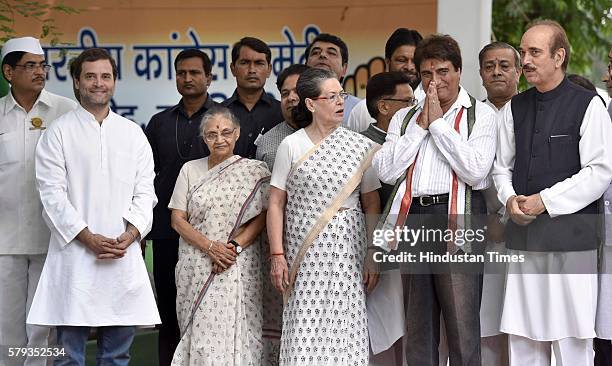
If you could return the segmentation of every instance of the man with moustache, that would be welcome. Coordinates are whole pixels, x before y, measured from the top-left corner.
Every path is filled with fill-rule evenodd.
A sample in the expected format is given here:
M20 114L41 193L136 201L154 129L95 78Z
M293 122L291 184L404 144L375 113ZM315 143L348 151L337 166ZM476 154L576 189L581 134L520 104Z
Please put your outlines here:
M564 29L555 21L543 20L532 23L522 37L519 49L525 77L534 87L515 96L501 112L498 148L493 176L500 201L504 202L510 219L506 227L506 245L510 254L522 255L525 261L508 264L500 331L509 334L509 365L550 365L552 345L557 361L569 365L594 365L592 339L595 335L595 325L597 297L597 249L599 241L597 201L608 187L612 178L612 151L609 144L612 139L612 123L604 105L596 94L572 83L565 76L570 57L570 46Z
M479 53L479 72L488 97L483 101L497 112L518 93L518 84L521 72L520 57L518 51L505 42L496 41L484 46ZM504 274L499 273L499 263L486 263L485 268L485 273L483 277L483 289L480 313L481 317L481 332L482 364L487 365L507 365L507 336L499 331L505 278ZM503 242L504 225L501 221L504 212L503 205L497 198L497 192L493 185L484 191L487 207L488 218L487 223L487 237L488 241L486 251L505 254L505 246Z
M46 347L50 328L26 325L26 318L48 250L49 231L41 215L42 208L34 180L34 150L43 131L58 117L76 107L75 101L45 91L45 77L51 66L45 62L44 53L38 39L30 37L8 39L2 48L2 73L11 86L10 92L0 99L0 180L2 188L0 193L0 285L0 344L24 347ZM4 349L0 355L0 365L26 364L31 365L45 365L45 358L19 357L7 358Z
M186 49L179 53L174 62L177 90L182 97L178 104L154 115L146 126L145 133L152 149L156 175L154 183L159 203L154 209L153 227L147 238L153 242L153 271L157 297L157 304L162 322L159 326L158 348L159 364L163 366L170 365L176 347L180 339L180 335L176 313L176 296L175 267L178 260L178 246L179 236L170 226L170 211L167 207L180 170L185 162L208 155L208 151L199 135L199 128L202 117L210 108L216 105L207 92L212 80L212 64L207 54L197 49Z
M292 112L299 100L296 90L297 81L301 73L310 67L300 64L294 64L283 70L277 78L276 83L281 96L281 109L284 121L274 127L254 143L257 145L256 154L256 159L263 161L267 164L270 171L272 171L278 147L284 138L290 135L300 127L292 119ZM277 365L279 360L280 340L282 329L282 298L269 279L270 268L269 253L269 246L265 245L262 249L262 272L264 276L263 287L263 338L264 344L263 365Z
M423 229L421 225L438 230L457 229L456 216L473 218L486 213L485 202L481 191L490 185L489 173L495 156L496 133L495 113L489 107L470 96L460 84L462 60L458 43L449 35L432 35L422 40L415 49L414 60L427 96L414 107L401 109L392 117L384 145L372 160L381 182L395 184L393 202L383 210L384 229L409 228ZM406 306L406 359L409 365L422 365L437 366L439 361L440 313L444 320L449 349L451 365L481 365L479 308L480 304L480 275L462 272L453 266L437 266L422 262L414 265L410 264L402 268L411 271L407 276L404 289L409 300ZM414 249L418 250L433 251L438 254L462 254L466 249L456 244L434 239ZM400 241L398 250L405 250L412 244ZM386 243L381 246L386 250L394 249L394 243ZM478 250L482 243L474 241L471 245L472 250Z
M341 83L347 71L349 54L347 45L342 39L334 35L326 33L321 33L314 38L312 42L307 48L305 52L306 60L306 65L312 67L326 69L334 72ZM344 103L344 109L343 126L347 127L348 119L352 110L361 100L354 96L349 94Z
M245 37L233 45L231 56L232 60L230 67L232 74L236 79L237 86L232 96L222 103L238 117L241 127L240 137L236 143L234 153L247 158L255 158L256 150L255 141L283 120L281 109L279 101L266 93L264 89L265 83L271 72L271 51L267 44L259 39L251 37Z
M421 80L414 63L414 52L417 45L423 39L418 31L405 28L397 28L388 39L385 46L385 63L388 71L393 72L403 72L410 80L410 85L413 91L415 97L419 102L425 98L425 93L421 84ZM350 114L347 124L347 128L357 132L361 132L367 129L371 124L377 122L371 116L365 100L361 100L353 109Z
M133 122L110 111L110 101L114 93L117 70L115 62L106 49L92 48L82 52L71 64L71 75L80 98L80 106L56 120L41 137L36 149L36 178L47 224L51 230L48 254L27 320L28 324L57 326L58 346L63 348L66 356L56 359L55 365L85 365L85 347L91 327L97 327L98 364L125 365L129 364L129 351L137 326L151 326L160 322L152 289L138 242L150 231L153 217L153 208L157 201L153 187L154 166L151 148L141 128Z

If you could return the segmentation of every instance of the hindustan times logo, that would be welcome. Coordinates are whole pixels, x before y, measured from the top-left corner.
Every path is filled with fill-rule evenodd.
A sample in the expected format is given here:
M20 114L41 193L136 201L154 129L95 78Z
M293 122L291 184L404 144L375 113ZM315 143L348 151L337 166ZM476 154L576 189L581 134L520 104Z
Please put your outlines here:
M373 231L373 245L380 246L387 242L394 242L407 244L413 247L420 243L431 243L452 242L458 246L462 246L468 242L477 242L484 243L486 239L485 233L485 229L458 229L454 230L448 229L427 229L423 226L418 229L409 228L405 227L396 227L393 229L377 229Z

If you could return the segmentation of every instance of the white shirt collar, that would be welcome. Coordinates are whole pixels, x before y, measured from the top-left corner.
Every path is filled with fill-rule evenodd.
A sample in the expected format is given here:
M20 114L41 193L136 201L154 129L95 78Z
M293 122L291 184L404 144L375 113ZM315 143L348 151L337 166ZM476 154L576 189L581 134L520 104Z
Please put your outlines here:
M22 106L20 106L14 98L10 90L5 99L4 115L8 114L14 108L19 108L23 110ZM44 88L39 95L33 106L33 108L39 103L44 104L50 108L54 107L52 99L47 91Z
M415 90L413 92L414 96L417 100L419 102L423 101L425 98L426 94L423 88L423 87L422 83L419 83L419 84Z
M500 111L499 110L488 98L484 100L484 103L491 107L496 112Z
M387 132L378 127L373 123L370 124L374 129L386 134Z
M93 121L97 124L99 124L94 115L90 112L83 108L83 106L79 104L75 110L77 116L85 120ZM108 114L104 119L102 125L104 125L104 122L110 119L114 113L110 108Z

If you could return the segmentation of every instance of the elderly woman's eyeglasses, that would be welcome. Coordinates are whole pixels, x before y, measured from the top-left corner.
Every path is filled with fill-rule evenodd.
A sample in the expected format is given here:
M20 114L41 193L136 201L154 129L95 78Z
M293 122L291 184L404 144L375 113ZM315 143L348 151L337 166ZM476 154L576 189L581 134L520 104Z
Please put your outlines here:
M44 72L48 72L51 68L51 65L44 63L40 63L28 62L22 65L16 64L15 67L19 67L23 68L26 72L33 72L38 69L41 68Z
M331 104L337 103L340 100L344 101L348 98L349 94L343 91L337 94L335 93L328 96L322 96L310 98L310 99L315 100L326 100Z
M227 140L231 138L236 128L232 128L234 129L227 129L223 130L220 134L215 132L209 132L204 134L204 139L208 142L212 142L216 141L219 137L220 136L223 140Z

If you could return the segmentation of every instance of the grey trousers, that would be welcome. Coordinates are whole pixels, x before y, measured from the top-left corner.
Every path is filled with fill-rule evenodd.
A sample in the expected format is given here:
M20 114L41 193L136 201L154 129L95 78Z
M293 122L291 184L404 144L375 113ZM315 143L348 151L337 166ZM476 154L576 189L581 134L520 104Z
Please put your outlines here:
M404 285L407 329L406 334L406 359L408 365L431 366L439 366L440 321L440 314L444 320L449 352L450 366L481 366L480 307L482 288L482 273L464 271L461 266L431 266L424 264L420 269L429 267L432 271L428 273L424 271L406 274ZM444 229L448 227L447 215L448 205L442 204L425 207L412 204L406 226L417 228L433 228ZM472 212L483 216L486 211L483 196L475 190L473 197ZM416 247L412 250L431 250L433 243L424 243L422 248ZM445 243L438 243L436 252L445 253Z
M0 346L28 346L47 347L50 328L33 325L26 325L26 318L35 293L45 259L47 254L40 255L0 255ZM46 359L42 357L29 358L13 357L9 358L3 350L0 354L0 364L9 366L16 365L37 366L46 365Z
M405 291L408 291L408 302L406 306L407 337L406 344L406 357L408 365L437 366L439 362L440 322L440 313L444 318L451 366L481 366L480 323L479 313L481 276L477 274L450 273L448 274L412 274L408 275Z

